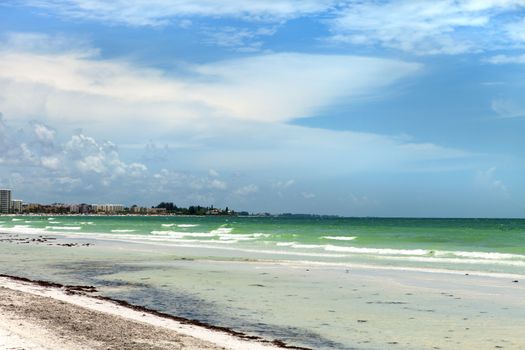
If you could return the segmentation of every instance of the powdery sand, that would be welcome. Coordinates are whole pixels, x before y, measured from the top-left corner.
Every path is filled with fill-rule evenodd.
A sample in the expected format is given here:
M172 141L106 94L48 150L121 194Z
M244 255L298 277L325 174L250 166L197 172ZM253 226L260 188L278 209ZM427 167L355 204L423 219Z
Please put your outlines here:
M243 349L258 350L283 349L274 345L262 343L258 341L241 339L230 334L176 321L145 312L134 310L107 300L102 300L80 293L72 293L62 288L48 287L29 282L19 281L6 277L0 277L0 349L50 350L119 349L134 350L191 349Z

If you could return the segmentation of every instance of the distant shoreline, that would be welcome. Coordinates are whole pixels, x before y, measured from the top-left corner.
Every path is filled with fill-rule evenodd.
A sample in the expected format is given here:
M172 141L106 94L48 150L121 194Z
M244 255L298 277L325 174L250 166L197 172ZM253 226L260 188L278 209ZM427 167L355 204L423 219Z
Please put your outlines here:
M438 217L416 217L394 216L344 216L325 214L265 214L238 215L236 214L230 215L212 214L200 215L168 213L164 214L133 214L127 213L125 214L111 213L103 214L99 213L81 214L69 213L65 214L61 213L25 213L11 214L0 213L0 217L52 217L56 216L67 217L193 217L220 217L263 218L267 217L270 218L320 218L343 219L370 219L413 220L525 220L525 217Z

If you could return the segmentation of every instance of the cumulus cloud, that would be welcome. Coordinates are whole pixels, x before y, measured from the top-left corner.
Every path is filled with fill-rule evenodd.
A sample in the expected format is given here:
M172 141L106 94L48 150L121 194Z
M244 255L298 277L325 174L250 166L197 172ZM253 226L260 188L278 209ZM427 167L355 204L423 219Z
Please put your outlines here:
M31 189L39 188L37 195L47 194L55 201L63 200L64 194L72 194L76 200L110 200L119 201L127 199L131 202L139 199L153 201L160 199L167 200L176 196L177 200L192 204L191 200L198 198L214 198L215 194L227 191L228 183L216 172L209 176L164 169L157 171L150 169L142 163L123 160L118 147L110 141L100 141L95 138L79 132L69 136L62 143L56 140L57 136L51 127L37 123L30 123L24 128L13 128L4 119L0 117L0 166L0 184L12 187L18 194L26 188ZM205 201L199 204L211 204ZM247 187L246 194L251 190ZM30 190L25 195L32 194ZM25 200L35 200L33 197Z

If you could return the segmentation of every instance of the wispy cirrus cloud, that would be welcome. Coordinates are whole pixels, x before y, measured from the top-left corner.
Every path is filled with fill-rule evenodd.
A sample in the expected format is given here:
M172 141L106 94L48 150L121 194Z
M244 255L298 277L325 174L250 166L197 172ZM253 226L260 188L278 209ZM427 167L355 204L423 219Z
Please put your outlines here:
M496 64L525 64L525 54L521 55L497 55L487 58L485 61L489 63Z
M525 117L525 105L522 101L518 101L514 99L506 98L497 98L492 100L491 105L492 110L501 118L514 118Z
M178 76L155 69L142 67L124 60L101 59L92 53L97 50L90 49L69 51L61 49L51 53L36 52L30 49L35 38L39 41L53 41L53 37L27 35L27 45L10 46L8 41L0 52L0 87L3 91L4 113L14 116L26 117L47 116L50 121L70 123L81 120L88 123L112 123L119 124L122 119L147 127L152 122L172 128L187 125L194 127L197 120L233 118L239 120L266 122L284 122L314 114L320 109L341 99L366 98L380 95L382 89L403 79L416 75L422 68L420 64L395 60L339 55L322 55L287 53L258 55L197 65L185 65L186 73ZM28 99L34 102L28 106Z
M525 42L525 28L519 12L525 8L524 0L446 0L440 1L424 0L420 1L402 0L370 1L344 0L340 1L328 0L277 0L271 1L257 0L251 1L231 0L221 1L205 0L179 1L157 0L152 1L138 0L134 1L72 0L22 0L21 4L42 10L62 17L101 22L110 25L145 26L165 26L176 22L180 27L200 31L204 42L244 51L257 51L263 46L264 38L274 35L279 27L291 19L307 18L326 26L333 34L325 39L339 45L375 46L400 50L419 55L456 54L513 48ZM192 26L192 19L218 19L240 20L238 24L214 25L205 24L203 28ZM256 23L260 26L254 29L250 24Z
M228 17L255 20L277 22L284 20L324 11L333 6L336 2L332 0L275 0L271 1L259 0L246 1L236 0L215 1L211 0L181 0L177 1L163 0L155 0L151 1L143 0L128 1L122 0L109 1L99 0L24 0L24 4L35 7L54 11L60 15L78 19L103 21L108 23L138 26L154 26L165 25L175 18L194 17Z
M334 35L331 39L334 41L359 45L374 45L401 50L417 54L457 54L484 50L516 39L505 28L501 21L505 23L510 20L498 17L502 14L516 10L525 6L525 2L521 0L495 0L481 1L477 0L443 1L426 1L393 0L382 2L351 2L346 6L330 21Z

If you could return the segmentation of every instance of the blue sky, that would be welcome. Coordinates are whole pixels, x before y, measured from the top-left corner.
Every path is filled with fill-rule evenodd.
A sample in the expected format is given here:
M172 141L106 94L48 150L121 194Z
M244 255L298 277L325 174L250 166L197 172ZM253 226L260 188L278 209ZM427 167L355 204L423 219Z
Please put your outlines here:
M16 198L42 202L113 202L150 205L170 200L180 205L194 204L223 206L252 211L316 213L356 216L414 216L525 217L525 4L524 0L402 1L195 0L191 1L13 0L0 3L0 187L13 188Z

